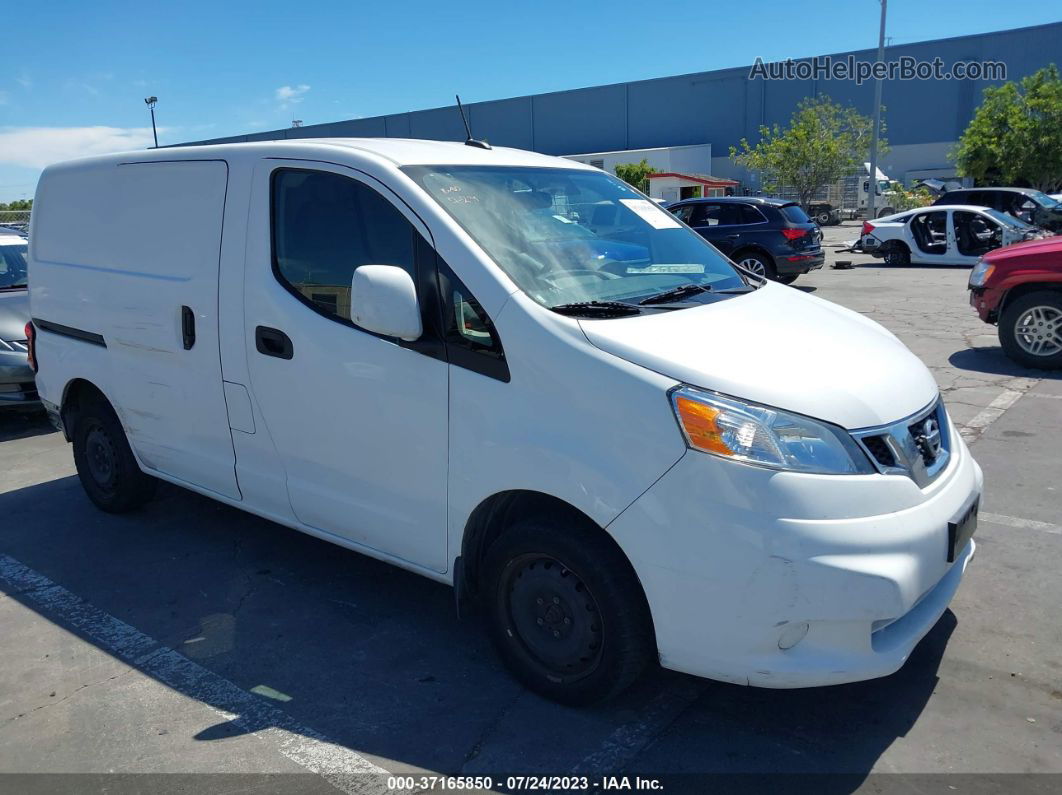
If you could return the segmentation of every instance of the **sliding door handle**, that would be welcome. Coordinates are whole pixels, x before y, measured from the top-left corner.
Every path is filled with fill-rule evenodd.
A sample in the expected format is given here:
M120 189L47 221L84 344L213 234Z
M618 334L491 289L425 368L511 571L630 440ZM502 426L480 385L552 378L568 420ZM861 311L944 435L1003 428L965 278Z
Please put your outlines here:
M255 332L255 341L258 352L264 355L282 359L289 360L293 358L293 346L291 340L284 332L271 327L257 326Z
M194 346L196 337L195 328L195 317L193 312L189 306L181 306L181 320L183 348L188 351Z

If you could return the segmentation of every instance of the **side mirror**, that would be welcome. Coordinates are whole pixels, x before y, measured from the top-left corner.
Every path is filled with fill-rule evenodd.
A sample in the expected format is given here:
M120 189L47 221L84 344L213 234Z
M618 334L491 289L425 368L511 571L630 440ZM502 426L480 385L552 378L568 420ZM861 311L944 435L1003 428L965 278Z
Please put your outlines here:
M358 326L371 332L408 341L419 339L422 334L421 314L413 280L405 270L397 266L383 265L363 265L354 271L351 287L351 320Z

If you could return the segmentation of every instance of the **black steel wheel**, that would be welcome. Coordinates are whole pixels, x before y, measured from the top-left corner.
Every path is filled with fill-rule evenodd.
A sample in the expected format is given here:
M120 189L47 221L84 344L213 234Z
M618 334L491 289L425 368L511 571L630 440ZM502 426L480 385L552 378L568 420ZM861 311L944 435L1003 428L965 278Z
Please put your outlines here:
M493 542L484 560L484 590L491 636L504 662L523 684L549 698L566 704L589 704L621 692L639 677L656 653L652 625L645 596L628 560L604 531L554 519L534 518L518 523Z
M136 509L148 501L154 494L157 481L141 471L130 448L123 429L111 406L102 399L95 399L80 409L75 416L72 438L75 466L82 485L91 501L102 510L113 513L122 513Z

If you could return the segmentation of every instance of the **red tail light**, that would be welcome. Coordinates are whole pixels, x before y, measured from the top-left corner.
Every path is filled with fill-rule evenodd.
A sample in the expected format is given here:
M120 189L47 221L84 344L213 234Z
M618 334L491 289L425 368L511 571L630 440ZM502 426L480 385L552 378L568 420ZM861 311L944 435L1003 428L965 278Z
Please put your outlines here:
M27 341L28 363L35 374L38 370L38 366L35 353L35 330L32 321L26 324L24 331Z
M796 240L806 235L809 230L805 229L784 228L781 231L785 238L790 241Z
M864 221L862 226L861 235L863 236L867 235L872 234L875 227L870 223L868 221Z

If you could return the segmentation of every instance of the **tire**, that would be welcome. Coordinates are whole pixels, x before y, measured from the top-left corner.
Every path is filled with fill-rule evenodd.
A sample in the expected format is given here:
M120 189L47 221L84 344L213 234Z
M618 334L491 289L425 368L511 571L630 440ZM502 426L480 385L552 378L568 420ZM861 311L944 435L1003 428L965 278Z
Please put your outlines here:
M777 273L773 260L768 256L755 251L750 251L746 250L733 255L732 260L743 267L767 278L771 280L777 280Z
M832 216L831 213L824 211L819 211L814 217L815 222L820 226L825 226L830 224Z
M777 281L782 284L789 285L796 281L800 274L786 274L777 276Z
M528 688L551 700L570 705L585 705L611 698L635 682L657 654L650 615L642 588L628 560L602 531L547 518L532 518L517 523L493 542L484 560L484 596L491 639L509 670Z
M1062 293L1045 290L1022 295L1007 304L1001 315L998 326L998 334L1001 345L1007 356L1026 367L1051 370L1062 368ZM1026 329L1026 333L1019 333L1019 329Z
M883 256L885 264L895 266L904 267L910 265L910 251L905 244L893 241L891 241L883 246Z
M895 213L894 208L890 207L885 207L876 213L876 218L879 219Z
M72 437L74 460L78 476L89 499L100 509L109 513L124 513L137 509L151 499L158 481L141 471L133 455L122 427L112 407L103 398L96 398L79 410L76 416Z

